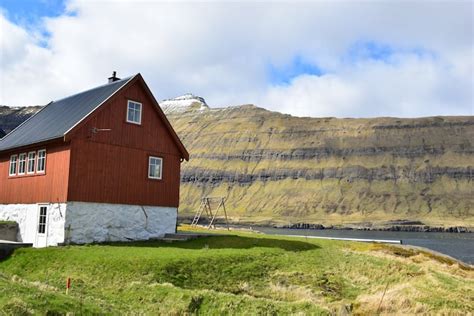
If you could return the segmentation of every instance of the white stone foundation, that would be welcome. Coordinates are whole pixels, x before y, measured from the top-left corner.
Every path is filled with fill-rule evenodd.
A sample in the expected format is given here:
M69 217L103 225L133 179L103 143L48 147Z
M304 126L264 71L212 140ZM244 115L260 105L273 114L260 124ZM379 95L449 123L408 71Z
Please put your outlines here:
M31 243L34 247L54 246L64 242L64 227L66 212L66 203L54 203L52 204L14 204L0 205L0 220L16 221L19 226L19 235L17 236L17 240L24 243ZM44 205L48 206L47 216L46 231L44 235L37 235L38 226L39 208L40 205Z
M75 202L67 202L67 215L65 228L66 234L66 243L88 243L93 242L116 241L146 240L152 238L161 237L167 233L174 233L176 228L177 214L177 208L170 207L145 206L99 203Z
M176 228L177 214L177 208L171 207L144 206L102 203L73 202L44 204L48 206L48 211L46 232L43 236L38 234L38 226L39 206L43 204L0 204L0 220L11 220L19 223L19 233L18 240L27 243L32 243L35 247L54 246L64 243L74 243L79 244L95 242L145 240L162 236L167 233L174 233Z

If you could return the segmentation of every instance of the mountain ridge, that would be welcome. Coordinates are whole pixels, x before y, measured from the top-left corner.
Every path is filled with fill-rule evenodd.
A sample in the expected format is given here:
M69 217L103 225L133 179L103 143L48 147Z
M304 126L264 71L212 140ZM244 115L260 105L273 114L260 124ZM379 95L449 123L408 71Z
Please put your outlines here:
M191 93L187 93L183 95L175 98L162 100L159 104L165 113L186 111L191 108L196 109L201 111L210 109L203 97L197 96Z
M191 155L191 160L182 166L180 216L192 216L199 206L201 196L226 196L228 213L235 222L275 223L320 223L326 225L360 223L379 223L397 220L415 220L428 225L445 226L457 225L474 227L474 193L472 188L474 148L474 116L440 116L417 118L322 118L298 117L271 111L252 105L245 105L211 109L202 98L188 94L189 98L159 102L167 116ZM3 128L4 117L0 107L0 128Z
M295 117L251 105L196 111L191 108L178 114L170 111L167 115L191 154L191 160L182 167L181 216L191 216L198 207L199 196L226 196L230 214L235 222L272 223L322 223L326 224L379 223L400 220L416 220L422 223L439 226L456 225L473 226L473 193L472 187L474 120L473 116L441 116L417 118L325 118Z

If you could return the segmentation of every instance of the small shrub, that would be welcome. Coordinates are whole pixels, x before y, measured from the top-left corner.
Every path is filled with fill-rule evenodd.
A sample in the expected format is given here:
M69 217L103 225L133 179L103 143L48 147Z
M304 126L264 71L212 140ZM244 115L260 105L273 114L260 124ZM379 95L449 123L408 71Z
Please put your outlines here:
M201 306L204 299L201 295L197 295L192 297L190 302L188 306L188 311L191 313L197 313Z
M318 279L317 284L318 286L322 291L323 296L327 297L333 300L338 300L342 299L343 284L341 280L335 277L335 275L327 273L325 273Z
M29 308L27 303L18 298L13 298L13 299L3 306L2 311L1 309L2 314L9 315L31 315L35 312Z

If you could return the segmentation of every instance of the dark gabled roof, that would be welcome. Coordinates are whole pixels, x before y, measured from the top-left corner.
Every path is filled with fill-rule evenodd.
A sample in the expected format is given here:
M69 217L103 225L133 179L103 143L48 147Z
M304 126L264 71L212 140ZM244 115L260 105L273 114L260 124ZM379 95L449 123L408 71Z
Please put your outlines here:
M0 139L0 152L60 138L67 139L66 135L109 99L117 92L128 84L133 84L138 81L142 84L146 92L152 101L158 114L180 151L184 160L189 160L189 154L171 125L140 73L136 75L85 91L57 101L51 102L42 109L21 124L2 139Z
M0 127L0 139L6 135L6 134Z
M62 137L70 130L124 86L135 76L120 80L101 86L79 93L57 101L51 102L38 112L25 121L12 131L0 140L0 151L21 147Z

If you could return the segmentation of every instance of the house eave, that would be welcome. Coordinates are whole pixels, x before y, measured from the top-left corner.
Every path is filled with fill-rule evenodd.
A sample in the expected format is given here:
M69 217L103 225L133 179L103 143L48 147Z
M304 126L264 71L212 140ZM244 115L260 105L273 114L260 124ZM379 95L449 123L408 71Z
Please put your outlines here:
M2 149L0 149L0 155L3 155L11 152L15 152L29 149L29 148L41 146L53 143L62 143L65 141L62 135L57 137L55 137L39 141L40 142L35 142L27 144L24 144L20 146L14 146Z

